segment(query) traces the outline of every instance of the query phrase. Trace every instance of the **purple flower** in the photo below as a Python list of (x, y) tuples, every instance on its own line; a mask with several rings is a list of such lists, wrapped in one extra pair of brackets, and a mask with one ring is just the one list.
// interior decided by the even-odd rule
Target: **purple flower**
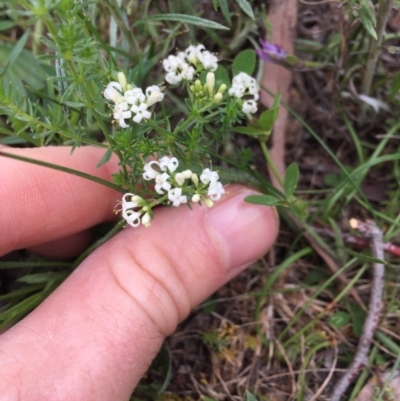
[(267, 42), (265, 42), (260, 39), (260, 43), (262, 47), (261, 49), (256, 49), (255, 51), (258, 56), (263, 60), (268, 62), (269, 61), (279, 60), (284, 59), (287, 57), (287, 53), (285, 51), (281, 46)]

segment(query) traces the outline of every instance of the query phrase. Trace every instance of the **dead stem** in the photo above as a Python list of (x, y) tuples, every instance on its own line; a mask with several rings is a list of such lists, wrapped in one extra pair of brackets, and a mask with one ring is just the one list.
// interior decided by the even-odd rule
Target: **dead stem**
[[(340, 233), (340, 236), (347, 244), (354, 245), (354, 247), (361, 249), (365, 249), (369, 247), (369, 243), (368, 239), (360, 237), (355, 236), (348, 233)], [(398, 257), (400, 257), (400, 247), (390, 242), (385, 242), (387, 243), (383, 243), (383, 250), (386, 252)], [(331, 229), (324, 227), (312, 226), (313, 230), (320, 235), (333, 238), (335, 237), (335, 233)]]
[[(382, 308), (382, 299), (384, 283), (384, 263), (375, 262), (373, 265), (373, 277), (369, 307), (369, 310), (363, 328), (361, 336), (354, 359), (346, 372), (339, 381), (335, 387), (333, 394), (330, 401), (340, 401), (348, 387), (368, 361), (368, 355), (373, 336), (379, 322), (380, 315)], [(351, 219), (350, 224), (353, 228), (358, 230), (364, 237), (369, 238), (372, 256), (377, 259), (384, 260), (384, 253), (382, 237), (382, 232), (373, 221), (366, 223)]]

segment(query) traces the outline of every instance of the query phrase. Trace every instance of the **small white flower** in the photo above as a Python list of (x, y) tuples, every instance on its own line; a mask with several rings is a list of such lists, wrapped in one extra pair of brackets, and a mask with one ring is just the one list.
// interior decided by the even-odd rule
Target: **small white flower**
[(232, 96), (239, 98), (243, 97), (245, 95), (253, 95), (254, 100), (259, 100), (259, 87), (255, 79), (247, 74), (248, 73), (241, 72), (234, 77), (232, 81), (232, 85), (228, 92)]
[(182, 78), (189, 81), (193, 80), (195, 72), (195, 69), (191, 66), (189, 66), (186, 62), (182, 67), (181, 74)]
[(205, 184), (214, 183), (218, 181), (219, 177), (218, 173), (214, 171), (212, 171), (208, 168), (205, 168), (200, 176), (200, 179), (203, 184)]
[(141, 88), (134, 88), (125, 92), (124, 96), (125, 100), (128, 104), (135, 105), (139, 103), (143, 103), (144, 102), (146, 98)]
[(217, 57), (208, 51), (204, 51), (201, 56), (200, 60), (206, 70), (215, 71), (218, 67), (218, 61)]
[(151, 113), (148, 111), (147, 110), (148, 106), (144, 103), (141, 103), (139, 106), (135, 105), (132, 106), (131, 109), (132, 112), (135, 113), (135, 117), (133, 117), (133, 121), (137, 123), (139, 123), (143, 120), (141, 119), (148, 119), (151, 117)]
[(187, 203), (187, 197), (186, 195), (182, 195), (182, 188), (173, 188), (175, 189), (171, 189), (168, 193), (168, 199), (172, 202), (173, 206), (178, 207), (179, 207), (181, 203)]
[(125, 210), (127, 211), (122, 211), (122, 215), (125, 220), (126, 220), (127, 224), (133, 227), (136, 227), (140, 225), (140, 218), (142, 214), (142, 212), (136, 212), (132, 210)]
[(225, 190), (220, 182), (211, 182), (210, 186), (208, 190), (208, 196), (209, 196), (211, 200), (216, 201), (220, 200), (223, 194), (225, 194)]
[(125, 119), (131, 118), (132, 114), (129, 110), (129, 105), (125, 102), (116, 105), (113, 116), (116, 121), (118, 121), (119, 125), (123, 128), (127, 128), (129, 126), (125, 123)]
[(146, 103), (148, 107), (149, 107), (158, 102), (162, 101), (164, 97), (164, 93), (161, 91), (160, 87), (154, 85), (149, 87), (146, 90), (146, 97), (147, 95)]
[(155, 179), (158, 175), (162, 174), (152, 168), (152, 165), (158, 165), (161, 170), (161, 168), (160, 163), (157, 161), (152, 161), (150, 162), (145, 164), (144, 167), (143, 179), (148, 180)]
[(175, 157), (171, 157), (165, 156), (160, 159), (159, 164), (162, 170), (165, 171), (167, 167), (171, 173), (174, 172), (179, 165), (179, 162), (177, 158)]
[(167, 70), (166, 80), (168, 83), (173, 84), (179, 83), (182, 79), (186, 79), (190, 80), (193, 79), (194, 70), (185, 60), (185, 55), (182, 51), (176, 56), (171, 55), (167, 57), (169, 58), (163, 60), (163, 66), (166, 72)]
[(104, 97), (108, 100), (110, 100), (117, 104), (121, 103), (125, 100), (124, 99), (123, 95), (121, 94), (122, 90), (121, 84), (115, 81), (113, 81), (108, 84), (103, 93)]
[(244, 85), (240, 84), (233, 84), (231, 88), (228, 91), (229, 95), (234, 96), (238, 98), (242, 98), (245, 93), (245, 89)]
[(248, 114), (253, 114), (257, 112), (257, 104), (255, 100), (248, 100), (243, 103), (242, 108), (243, 113)]
[(166, 173), (165, 172), (162, 174), (160, 174), (155, 177), (155, 181), (156, 183), (155, 188), (156, 192), (160, 194), (164, 194), (164, 192), (163, 190), (169, 191), (171, 189), (171, 185), (168, 181), (168, 179), (171, 177)]
[[(122, 208), (121, 211), (125, 211), (128, 209), (139, 207), (140, 207), (140, 202), (144, 199), (132, 193), (127, 193), (122, 197), (122, 202), (121, 200), (120, 204)], [(128, 199), (128, 196), (131, 200), (130, 201), (126, 200)]]
[(205, 50), (205, 49), (204, 45), (200, 44), (196, 46), (190, 45), (185, 51), (185, 55), (187, 60), (192, 64), (196, 65), (200, 60), (201, 55), (203, 50)]
[(180, 73), (178, 74), (175, 72), (168, 72), (165, 77), (165, 79), (169, 84), (174, 85), (182, 81), (182, 76)]

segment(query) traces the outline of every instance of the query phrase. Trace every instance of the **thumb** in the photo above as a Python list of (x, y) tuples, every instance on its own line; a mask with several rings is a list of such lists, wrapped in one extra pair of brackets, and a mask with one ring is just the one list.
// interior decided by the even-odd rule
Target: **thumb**
[(157, 353), (165, 337), (173, 332), (180, 321), (186, 317), (191, 309), (268, 250), (277, 236), (278, 222), (276, 212), (271, 208), (247, 204), (242, 200), (253, 192), (240, 187), (229, 188), (229, 193), (211, 209), (195, 205), (192, 210), (185, 208), (159, 208), (151, 228), (125, 229), (89, 256), (75, 272), (42, 304), (26, 318), (3, 335), (0, 350), (0, 374), (4, 388), (0, 388), (0, 394), (9, 394), (9, 400), (29, 394), (29, 400), (42, 400), (51, 395), (58, 400), (128, 400), (133, 389)]

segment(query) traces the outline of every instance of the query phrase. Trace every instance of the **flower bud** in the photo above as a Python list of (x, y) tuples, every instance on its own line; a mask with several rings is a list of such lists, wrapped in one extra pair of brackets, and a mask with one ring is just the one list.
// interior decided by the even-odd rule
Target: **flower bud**
[(145, 213), (141, 220), (142, 224), (146, 227), (150, 227), (151, 225), (151, 217), (149, 213)]
[(137, 195), (133, 195), (135, 196), (132, 196), (131, 200), (134, 202), (138, 203), (139, 205), (139, 202), (143, 201), (143, 198)]
[(195, 174), (192, 174), (191, 179), (195, 185), (197, 188), (199, 183), (199, 179), (197, 175), (197, 174), (193, 173)]
[(118, 80), (120, 84), (123, 91), (126, 91), (127, 89), (127, 80), (125, 74), (122, 72), (118, 72)]
[(183, 175), (185, 179), (190, 179), (192, 177), (193, 173), (191, 170), (186, 170), (182, 172), (182, 176)]
[(215, 94), (213, 99), (214, 99), (215, 102), (219, 102), (221, 101), (223, 97), (222, 93), (218, 93), (216, 94)]
[(211, 199), (205, 198), (203, 198), (204, 201), (208, 208), (209, 206), (209, 208), (213, 207), (214, 203)]
[(179, 186), (182, 186), (185, 180), (185, 178), (183, 174), (184, 173), (177, 173), (174, 178), (175, 178), (175, 180)]
[(208, 89), (208, 94), (209, 92), (210, 98), (212, 96), (214, 92), (215, 78), (215, 74), (212, 72), (208, 72), (206, 77), (206, 81)]
[(227, 89), (227, 85), (225, 84), (221, 84), (218, 90), (218, 94), (219, 93), (223, 94), (226, 90)]
[(201, 199), (199, 194), (195, 194), (194, 196), (193, 194), (192, 200), (191, 198), (192, 202), (196, 203), (200, 202), (200, 198)]
[(194, 86), (195, 86), (195, 90), (198, 91), (199, 91), (203, 88), (202, 87), (200, 80), (196, 80)]

